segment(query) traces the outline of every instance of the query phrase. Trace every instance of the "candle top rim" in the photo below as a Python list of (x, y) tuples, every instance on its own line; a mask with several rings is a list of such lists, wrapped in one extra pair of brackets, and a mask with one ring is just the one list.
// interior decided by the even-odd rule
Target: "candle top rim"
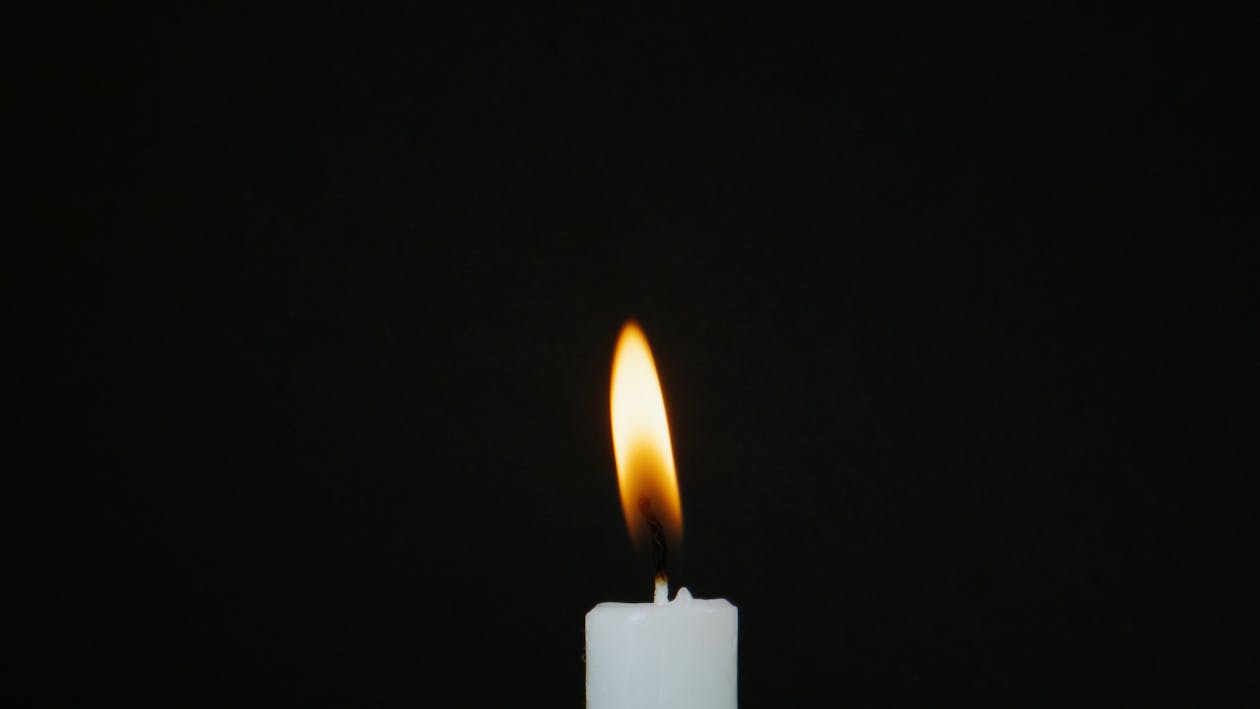
[(597, 604), (587, 615), (601, 609), (609, 611), (643, 611), (647, 609), (656, 609), (660, 612), (666, 612), (684, 610), (692, 610), (702, 612), (720, 612), (726, 608), (735, 608), (734, 604), (724, 598), (694, 598), (685, 587), (680, 587), (674, 598), (667, 602), (658, 604), (652, 601), (638, 602), (629, 602), (607, 601)]

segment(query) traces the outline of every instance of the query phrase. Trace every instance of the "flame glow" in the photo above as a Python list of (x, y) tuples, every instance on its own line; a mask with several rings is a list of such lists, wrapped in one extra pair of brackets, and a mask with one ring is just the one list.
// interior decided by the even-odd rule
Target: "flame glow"
[(662, 391), (653, 358), (645, 336), (637, 324), (630, 320), (622, 329), (614, 356), (611, 387), (611, 415), (614, 452), (624, 513), (631, 536), (637, 545), (649, 539), (649, 530), (640, 509), (640, 500), (647, 498), (655, 515), (673, 540), (681, 539), (682, 527), (681, 505)]

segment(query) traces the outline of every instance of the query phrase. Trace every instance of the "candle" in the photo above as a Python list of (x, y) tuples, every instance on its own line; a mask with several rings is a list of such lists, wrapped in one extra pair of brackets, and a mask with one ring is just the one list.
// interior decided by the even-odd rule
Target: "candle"
[(588, 709), (734, 709), (736, 703), (737, 608), (724, 599), (706, 600), (692, 598), (686, 588), (681, 588), (673, 601), (653, 603), (600, 603), (586, 615), (587, 701)]
[(623, 509), (632, 539), (638, 544), (651, 543), (657, 567), (653, 603), (600, 603), (586, 615), (587, 709), (733, 709), (737, 703), (737, 608), (724, 599), (694, 599), (686, 588), (679, 589), (673, 601), (668, 600), (667, 549), (681, 541), (682, 525), (681, 507), (662, 392), (650, 350), (641, 329), (631, 321), (623, 327), (614, 357), (611, 393), (611, 409), (614, 449)]

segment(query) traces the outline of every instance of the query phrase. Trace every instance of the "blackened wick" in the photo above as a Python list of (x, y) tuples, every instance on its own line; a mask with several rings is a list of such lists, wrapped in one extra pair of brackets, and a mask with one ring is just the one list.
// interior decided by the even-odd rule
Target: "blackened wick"
[(650, 499), (646, 496), (642, 496), (639, 501), (639, 507), (648, 525), (651, 532), (653, 548), (653, 557), (655, 564), (655, 577), (657, 581), (668, 581), (666, 571), (668, 554), (663, 526), (653, 512)]

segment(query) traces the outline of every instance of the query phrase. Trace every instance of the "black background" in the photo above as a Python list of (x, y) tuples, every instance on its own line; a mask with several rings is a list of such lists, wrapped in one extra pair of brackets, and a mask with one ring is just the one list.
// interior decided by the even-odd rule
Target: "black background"
[(601, 11), (581, 4), (545, 12), (430, 9), (73, 11), (13, 26), (23, 44), (18, 141), (34, 150), (14, 193), (32, 215), (6, 268), (18, 389), (16, 439), (35, 455), (12, 470), (21, 529), (12, 584), (35, 631), (18, 645), (28, 701), (94, 698), (104, 704), (237, 705), (581, 706), (583, 614), (600, 600), (648, 600), (651, 569), (629, 543), (617, 497), (606, 403), (613, 342), (624, 319), (639, 318), (655, 350), (671, 419), (687, 532), (674, 575), (700, 597), (727, 597), (740, 607), (740, 693), (744, 707), (1109, 701), (1141, 694), (1199, 702), (1255, 696), (1254, 598), (1239, 581), (1255, 563), (1254, 548), (1232, 548), (1255, 531), (1244, 466), (1226, 466), (1226, 440), (1244, 430), (1215, 400), (1252, 401), (1229, 370), (1255, 326), (1233, 310), (1255, 263), (1215, 236), (1247, 233), (1225, 207), (1243, 189), (1224, 172), (1237, 147), (1225, 134), (1242, 43), (1221, 30), (1239, 19), (1037, 11), (997, 15), (686, 11), (666, 5)]

